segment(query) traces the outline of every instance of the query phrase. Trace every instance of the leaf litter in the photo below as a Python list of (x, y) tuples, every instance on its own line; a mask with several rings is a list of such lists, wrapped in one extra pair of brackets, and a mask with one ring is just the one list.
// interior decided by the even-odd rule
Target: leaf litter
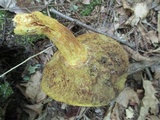
[(39, 11), (45, 8), (51, 1), (52, 0), (47, 1), (49, 0), (38, 0), (40, 1), (34, 0), (1, 0), (0, 2), (0, 6), (1, 6), (6, 10), (8, 10), (12, 12), (18, 13), (22, 13), (27, 12), (27, 13), (33, 11)]
[(149, 118), (154, 115), (155, 119), (160, 119), (155, 115), (157, 115), (159, 111), (157, 111), (158, 103), (159, 105), (159, 100), (155, 97), (155, 93), (157, 93), (157, 92), (154, 87), (153, 87), (151, 82), (146, 80), (144, 80), (143, 83), (144, 85), (143, 86), (145, 90), (145, 94), (143, 99), (142, 100), (142, 104), (140, 112), (140, 116), (139, 116), (138, 120), (144, 120), (148, 118)]
[[(130, 85), (124, 88), (124, 89), (115, 100), (110, 103), (110, 105), (97, 108), (88, 108), (76, 107), (67, 105), (63, 108), (63, 104), (47, 98), (47, 97), (40, 88), (40, 84), (42, 75), (42, 70), (41, 70), (54, 54), (53, 50), (51, 49), (40, 55), (36, 58), (32, 60), (33, 64), (29, 64), (28, 82), (19, 84), (17, 86), (30, 104), (26, 103), (22, 109), (29, 115), (29, 120), (35, 120), (33, 119), (44, 120), (58, 119), (67, 120), (75, 119), (88, 120), (96, 119), (99, 120), (123, 120), (121, 119), (128, 120), (132, 119), (145, 120), (145, 119), (152, 120), (158, 120), (160, 116), (158, 114), (158, 106), (160, 98), (160, 93), (158, 84), (159, 78), (159, 63), (153, 65), (152, 62), (156, 59), (153, 59), (154, 56), (159, 57), (160, 25), (160, 15), (158, 11), (159, 9), (159, 2), (155, 0), (148, 0), (147, 5), (145, 1), (141, 2), (137, 2), (128, 0), (117, 0), (115, 4), (109, 1), (102, 1), (102, 3), (99, 7), (98, 4), (91, 13), (87, 16), (82, 16), (78, 13), (80, 10), (82, 3), (76, 1), (62, 0), (60, 3), (56, 0), (54, 6), (56, 6), (58, 10), (75, 18), (79, 19), (85, 23), (89, 24), (94, 27), (101, 31), (110, 33), (112, 35), (116, 35), (121, 38), (125, 40), (131, 42), (129, 43), (136, 47), (134, 49), (124, 46), (128, 53), (131, 60), (131, 64), (136, 68), (140, 68), (139, 71), (142, 71), (143, 75), (138, 77), (139, 81), (135, 76), (131, 78), (136, 80), (137, 85)], [(23, 12), (24, 3), (23, 5), (21, 0), (19, 4), (16, 4), (17, 1), (8, 2), (2, 1), (0, 5), (6, 9), (16, 13)], [(141, 80), (148, 77), (148, 73), (145, 72), (146, 65), (149, 69), (151, 74), (154, 79), (153, 81), (145, 80)], [(137, 9), (143, 9), (138, 7), (143, 4), (144, 10), (144, 15), (137, 15)], [(74, 4), (79, 7), (77, 7), (76, 11), (70, 11), (69, 7)], [(75, 29), (74, 33), (83, 33), (87, 31), (83, 29)], [(67, 25), (70, 24), (64, 20), (57, 17), (58, 20)], [(83, 2), (90, 4), (90, 0), (84, 0)], [(46, 2), (42, 8), (45, 8), (48, 3)], [(37, 64), (41, 64), (40, 68), (35, 65)], [(14, 11), (13, 9), (17, 9), (17, 5), (18, 5), (18, 11)], [(28, 7), (33, 6), (32, 2)], [(36, 8), (32, 10), (42, 10)], [(159, 94), (159, 98), (154, 95)], [(76, 27), (73, 23), (72, 28)], [(43, 44), (41, 48), (45, 48)], [(11, 5), (7, 4), (11, 2)], [(76, 113), (72, 112), (76, 110)], [(157, 30), (155, 29), (157, 25)], [(133, 74), (136, 72), (132, 72)]]

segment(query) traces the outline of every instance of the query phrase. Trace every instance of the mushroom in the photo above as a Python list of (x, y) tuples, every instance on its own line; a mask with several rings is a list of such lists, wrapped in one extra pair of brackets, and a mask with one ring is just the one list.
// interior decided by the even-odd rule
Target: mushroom
[(101, 34), (93, 33), (88, 33), (75, 37), (72, 32), (56, 20), (52, 18), (42, 14), (41, 12), (33, 12), (30, 14), (17, 14), (13, 20), (16, 24), (16, 28), (14, 30), (15, 33), (21, 35), (28, 34), (44, 34), (57, 46), (58, 50), (44, 68), (41, 86), (44, 92), (49, 96), (55, 100), (61, 102), (71, 105), (78, 106), (86, 106), (90, 107), (101, 106), (107, 105), (112, 99), (114, 99), (123, 88), (126, 79), (128, 66), (129, 65), (127, 53), (120, 44), (111, 38)]

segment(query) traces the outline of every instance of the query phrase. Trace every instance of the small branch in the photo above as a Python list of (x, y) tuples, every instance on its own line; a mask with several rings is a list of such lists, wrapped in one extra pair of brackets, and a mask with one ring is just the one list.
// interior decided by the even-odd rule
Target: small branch
[(126, 40), (119, 38), (115, 36), (113, 36), (107, 33), (102, 33), (104, 32), (99, 31), (92, 27), (87, 25), (76, 19), (74, 19), (59, 12), (53, 8), (51, 8), (50, 11), (51, 12), (59, 16), (72, 22), (83, 27), (98, 33), (105, 35), (114, 39), (119, 42), (132, 48), (135, 46), (133, 46), (126, 41)]
[(4, 77), (5, 75), (18, 67), (25, 63), (29, 60), (41, 54), (47, 50), (53, 47), (54, 46), (51, 46), (42, 51), (28, 58), (19, 64), (12, 68), (7, 71), (1, 75), (0, 74), (0, 78)]

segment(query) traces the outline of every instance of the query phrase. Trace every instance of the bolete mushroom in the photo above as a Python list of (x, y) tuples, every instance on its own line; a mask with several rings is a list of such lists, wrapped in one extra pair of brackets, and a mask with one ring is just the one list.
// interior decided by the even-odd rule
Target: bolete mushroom
[(44, 15), (40, 12), (34, 12), (30, 14), (17, 14), (13, 20), (16, 24), (16, 28), (14, 30), (15, 33), (20, 35), (29, 34), (44, 34), (57, 46), (58, 50), (44, 68), (42, 81), (41, 84), (42, 88), (47, 95), (56, 100), (68, 104), (78, 106), (100, 106), (107, 105), (123, 88), (124, 84), (127, 74), (126, 72), (128, 68), (128, 57), (126, 52), (120, 44), (111, 38), (108, 37), (101, 34), (93, 33), (88, 33), (75, 37), (70, 30), (61, 24), (56, 20)]

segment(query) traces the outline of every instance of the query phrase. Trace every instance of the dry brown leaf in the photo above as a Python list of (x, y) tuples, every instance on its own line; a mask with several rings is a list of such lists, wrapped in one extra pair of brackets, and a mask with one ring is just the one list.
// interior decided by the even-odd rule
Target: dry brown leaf
[(154, 115), (149, 115), (151, 116), (148, 116), (146, 120), (160, 120), (160, 118), (158, 118), (158, 117)]
[(26, 12), (28, 13), (32, 11), (39, 11), (45, 8), (47, 4), (48, 5), (51, 1), (52, 0), (37, 0), (39, 1), (35, 0), (0, 0), (0, 6), (4, 7), (3, 8), (12, 12), (18, 13), (22, 13)]
[(156, 34), (156, 31), (150, 31), (146, 34), (153, 44), (156, 43), (160, 42), (159, 41), (158, 38)]
[(108, 115), (104, 117), (104, 120), (110, 120), (111, 115), (111, 111), (107, 114)]
[(36, 98), (36, 103), (38, 103), (44, 100), (47, 96), (46, 95), (40, 87), (40, 90), (37, 95)]
[(43, 104), (41, 103), (37, 103), (39, 104), (30, 105), (26, 105), (25, 104), (26, 108), (30, 109), (38, 114), (41, 114), (43, 106)]
[(18, 13), (22, 13), (23, 12), (20, 7), (15, 3), (17, 3), (16, 0), (1, 0), (0, 2), (0, 6), (4, 7), (3, 8), (12, 12)]
[(153, 71), (154, 73), (154, 79), (156, 79), (156, 80), (160, 78), (160, 65), (155, 65), (151, 66), (152, 73)]
[(143, 99), (142, 100), (143, 106), (142, 106), (140, 111), (140, 115), (138, 119), (139, 120), (146, 120), (146, 118), (149, 114), (149, 110), (151, 113), (151, 114), (156, 115), (156, 108), (159, 102), (155, 96), (154, 93), (155, 95), (156, 91), (152, 85), (153, 84), (149, 81), (148, 80), (144, 80), (143, 82), (143, 86), (145, 90), (145, 95)]
[(25, 93), (28, 98), (30, 98), (31, 101), (39, 102), (45, 99), (46, 97), (46, 96), (42, 90), (41, 91), (41, 86), (40, 85), (42, 73), (39, 72), (39, 71), (35, 71), (37, 72), (31, 76), (30, 80), (25, 86), (26, 88)]
[(74, 116), (69, 118), (67, 119), (69, 120), (75, 120), (76, 116)]
[(29, 105), (25, 105), (26, 108), (22, 109), (27, 113), (28, 113), (29, 117), (28, 120), (36, 120), (34, 119), (38, 116), (36, 115), (40, 115), (42, 111), (43, 107), (43, 104), (41, 103), (37, 103), (39, 104)]
[(128, 9), (133, 10), (128, 4), (126, 1), (127, 0), (121, 0), (123, 5), (123, 6), (124, 9)]
[(152, 52), (155, 53), (160, 53), (160, 47), (156, 48), (158, 49), (152, 50), (149, 52), (152, 53)]
[(100, 8), (100, 12), (103, 13), (107, 12), (106, 11), (106, 10), (105, 6), (101, 6)]
[(139, 99), (137, 93), (131, 88), (128, 87), (124, 88), (124, 89), (119, 95), (116, 99), (116, 102), (121, 105), (125, 107), (127, 107), (129, 103), (130, 102), (134, 103), (139, 104)]
[(142, 101), (144, 106), (148, 109), (149, 108), (151, 108), (151, 112), (154, 114), (156, 114), (156, 107), (159, 102), (155, 96), (155, 92), (156, 94), (157, 92), (152, 85), (152, 83), (150, 81), (146, 80), (144, 80), (143, 85), (143, 86), (145, 90), (145, 95)]
[(83, 0), (83, 2), (82, 3), (86, 5), (90, 4), (90, 0)]
[(69, 0), (65, 0), (70, 3), (72, 1)]
[(28, 116), (28, 120), (35, 120), (35, 119), (37, 115), (37, 113), (32, 110), (26, 108), (22, 109), (27, 113), (28, 113), (29, 117)]
[(26, 94), (29, 98), (34, 99), (36, 99), (37, 93), (39, 92), (40, 88), (40, 82), (42, 75), (39, 71), (35, 71), (37, 72), (31, 76), (30, 80), (26, 85)]
[(145, 108), (147, 107), (141, 107), (140, 112), (140, 116), (139, 114), (138, 120), (146, 120), (146, 116), (148, 113), (148, 109)]
[(114, 108), (111, 108), (110, 106), (109, 111), (107, 114), (107, 116), (106, 114), (103, 120), (120, 120), (120, 118), (119, 107), (117, 103), (114, 105)]

